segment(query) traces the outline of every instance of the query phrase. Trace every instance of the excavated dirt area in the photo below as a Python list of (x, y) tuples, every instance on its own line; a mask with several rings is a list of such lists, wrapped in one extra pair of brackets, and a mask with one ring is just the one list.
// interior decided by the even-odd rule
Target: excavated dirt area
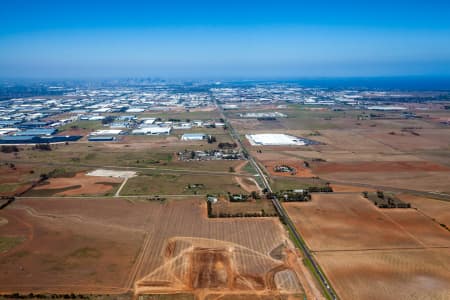
[(214, 292), (220, 292), (224, 294), (231, 293), (235, 294), (252, 292), (263, 295), (269, 295), (273, 293), (281, 293), (287, 295), (301, 293), (302, 287), (298, 277), (287, 257), (287, 249), (282, 243), (278, 248), (280, 256), (275, 257), (256, 252), (248, 248), (228, 242), (199, 238), (184, 238), (180, 237), (171, 239), (166, 245), (164, 252), (165, 263), (160, 267), (143, 278), (136, 283), (136, 290), (142, 293), (153, 293), (183, 291), (191, 291), (199, 295), (203, 293)]
[(190, 283), (192, 288), (196, 289), (201, 288), (227, 288), (232, 285), (230, 273), (231, 267), (230, 257), (227, 249), (219, 249), (197, 248), (192, 250), (191, 259), (191, 281)]
[[(51, 178), (43, 184), (36, 186), (30, 194), (31, 196), (34, 191), (40, 191), (45, 190), (56, 196), (65, 196), (88, 195), (100, 195), (105, 194), (111, 191), (115, 185), (117, 185), (121, 183), (123, 179), (112, 177), (89, 176), (82, 172), (83, 173), (78, 173), (73, 177), (65, 177)], [(51, 193), (53, 189), (55, 193)]]
[(397, 197), (399, 197), (402, 201), (410, 203), (413, 208), (417, 208), (422, 214), (424, 214), (430, 218), (435, 219), (439, 223), (444, 224), (450, 228), (450, 201), (439, 200), (431, 198), (407, 194), (398, 194)]
[(414, 249), (374, 251), (333, 252), (316, 253), (318, 260), (341, 299), (383, 299), (387, 300), (410, 299), (450, 299), (450, 273), (448, 269), (450, 262), (450, 250), (446, 249)]

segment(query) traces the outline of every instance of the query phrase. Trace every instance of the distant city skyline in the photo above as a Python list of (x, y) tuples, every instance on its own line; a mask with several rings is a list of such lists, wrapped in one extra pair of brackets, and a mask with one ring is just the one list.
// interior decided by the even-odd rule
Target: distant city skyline
[(0, 78), (101, 78), (136, 76), (152, 76), (184, 78), (267, 78), (389, 76), (450, 76), (450, 3), (443, 1), (360, 1), (356, 3), (348, 1), (314, 3), (301, 1), (229, 1), (223, 2), (201, 1), (162, 1), (158, 3), (151, 1), (86, 1), (66, 2), (65, 1), (10, 1), (3, 3), (0, 13)]

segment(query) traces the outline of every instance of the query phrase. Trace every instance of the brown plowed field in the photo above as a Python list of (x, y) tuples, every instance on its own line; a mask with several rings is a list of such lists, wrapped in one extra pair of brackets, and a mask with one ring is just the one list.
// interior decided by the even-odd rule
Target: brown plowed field
[(329, 252), (316, 254), (321, 265), (341, 299), (382, 299), (386, 300), (413, 299), (450, 299), (450, 273), (448, 267), (450, 263), (450, 253), (449, 248), (435, 249), (368, 251), (336, 252)]
[(450, 182), (450, 171), (443, 172), (443, 171), (436, 172), (416, 171), (389, 172), (343, 172), (323, 173), (319, 174), (320, 178), (330, 181), (336, 181), (351, 185), (354, 184), (366, 184), (374, 186), (400, 188), (421, 191), (439, 192), (450, 193), (450, 185), (447, 183)]
[[(8, 219), (8, 224), (0, 227), (0, 237), (8, 236), (20, 238), (24, 240), (15, 247), (4, 253), (0, 253), (0, 291), (10, 293), (18, 292), (25, 293), (33, 292), (38, 293), (48, 292), (53, 293), (113, 293), (124, 292), (127, 278), (127, 271), (132, 267), (134, 259), (138, 252), (144, 234), (130, 227), (126, 227), (109, 223), (100, 216), (93, 217), (100, 211), (108, 211), (108, 209), (96, 210), (78, 201), (77, 205), (91, 211), (92, 217), (83, 216), (64, 208), (64, 201), (55, 201), (41, 200), (29, 202), (21, 199), (21, 204), (14, 203), (0, 212), (0, 217)], [(32, 205), (41, 201), (45, 202), (37, 206)], [(52, 212), (57, 210), (61, 212), (56, 213)]]
[(358, 193), (341, 193), (337, 194), (313, 194), (312, 202), (292, 203), (284, 203), (290, 217), (312, 251), (341, 299), (446, 299), (450, 294), (450, 273), (447, 267), (450, 263), (450, 233), (429, 217), (414, 209), (379, 209)]
[(433, 163), (429, 162), (421, 161), (417, 161), (403, 162), (397, 161), (399, 162), (369, 162), (347, 163), (323, 163), (315, 164), (313, 167), (314, 172), (320, 174), (326, 173), (349, 172), (428, 172), (449, 172), (450, 168)]
[(446, 201), (429, 198), (407, 194), (399, 194), (398, 197), (405, 202), (411, 203), (412, 207), (419, 209), (419, 211), (431, 218), (435, 218), (438, 223), (446, 224), (450, 228), (450, 201)]
[(450, 247), (450, 233), (434, 222), (413, 209), (379, 209), (368, 200), (356, 193), (342, 194), (314, 194), (311, 202), (293, 202), (284, 204), (291, 218), (313, 251), (332, 251), (378, 249), (413, 248), (418, 248), (434, 246), (445, 247)]
[(298, 202), (284, 203), (289, 215), (304, 238), (312, 251), (354, 250), (367, 249), (400, 248), (420, 247), (420, 245), (400, 228), (395, 224), (368, 200), (357, 194), (347, 193), (349, 194), (314, 194), (311, 202)]
[(77, 174), (73, 177), (65, 177), (51, 178), (43, 184), (35, 187), (32, 191), (51, 190), (55, 190), (54, 196), (65, 196), (88, 195), (100, 195), (108, 193), (113, 189), (113, 185), (121, 183), (124, 180), (120, 178), (109, 177), (89, 176), (82, 172)]
[[(293, 249), (284, 230), (276, 218), (206, 219), (206, 206), (203, 200), (168, 200), (164, 203), (117, 198), (105, 199), (66, 198), (19, 199), (0, 212), (0, 217), (9, 221), (0, 228), (0, 236), (21, 238), (22, 242), (0, 255), (0, 290), (5, 292), (96, 293), (123, 293), (134, 288), (136, 293), (170, 293), (187, 292), (197, 294), (201, 300), (211, 292), (217, 292), (221, 294), (257, 291), (260, 295), (304, 294), (301, 278), (284, 255), (275, 258), (270, 255), (273, 249)], [(282, 278), (287, 273), (294, 290), (289, 290), (282, 284), (273, 286), (274, 276)], [(278, 275), (278, 271), (292, 270), (292, 271)]]

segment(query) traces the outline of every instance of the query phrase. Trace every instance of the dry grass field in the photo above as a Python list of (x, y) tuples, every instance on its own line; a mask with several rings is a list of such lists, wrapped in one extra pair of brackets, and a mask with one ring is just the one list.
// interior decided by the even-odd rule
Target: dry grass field
[(450, 187), (448, 183), (450, 180), (450, 172), (420, 172), (415, 172), (348, 172), (323, 174), (319, 176), (325, 180), (348, 184), (368, 184), (374, 187), (380, 187), (380, 189), (399, 188), (422, 191), (450, 193)]
[[(164, 137), (144, 136), (123, 136), (119, 142), (105, 143), (80, 142), (67, 145), (61, 144), (51, 146), (53, 151), (43, 151), (35, 150), (30, 146), (24, 146), (16, 156), (0, 153), (0, 159), (17, 164), (27, 162), (31, 164), (38, 164), (42, 165), (51, 164), (60, 164), (66, 166), (70, 166), (115, 167), (155, 168), (166, 169), (187, 169), (205, 171), (215, 171), (228, 172), (229, 168), (237, 165), (240, 161), (199, 161), (187, 162), (178, 160), (176, 154), (185, 150), (205, 150), (217, 148), (217, 143), (213, 144), (209, 144), (205, 141), (194, 142), (186, 141), (182, 141), (178, 138), (173, 136)], [(223, 140), (228, 142), (232, 141), (228, 134), (223, 134)]]
[(9, 248), (0, 253), (0, 290), (4, 292), (93, 293), (119, 294), (131, 290), (140, 294), (174, 294), (182, 292), (194, 294), (201, 300), (210, 293), (223, 297), (229, 293), (233, 295), (250, 294), (270, 297), (274, 295), (301, 295), (305, 292), (302, 286), (304, 278), (297, 271), (297, 257), (285, 231), (276, 218), (234, 219), (207, 219), (205, 200), (170, 200), (163, 202), (123, 199), (87, 199), (66, 197), (62, 198), (19, 199), (5, 209), (0, 211), (0, 217), (8, 222), (0, 227), (0, 237), (16, 238), (17, 242), (10, 242)]
[[(160, 174), (154, 173), (130, 178), (121, 192), (122, 195), (153, 195), (157, 194), (164, 195), (193, 194), (206, 194), (210, 193), (214, 194), (218, 193), (225, 194), (228, 192), (235, 193), (240, 193), (247, 192), (239, 186), (239, 184), (232, 175), (216, 175), (176, 174)], [(198, 187), (191, 187), (194, 185), (202, 185)]]
[(318, 260), (339, 296), (344, 299), (446, 299), (450, 294), (450, 274), (446, 266), (450, 264), (450, 232), (419, 210), (411, 209), (379, 209), (358, 193), (337, 193), (335, 194), (314, 194), (311, 202), (293, 203), (283, 203), (289, 215)]

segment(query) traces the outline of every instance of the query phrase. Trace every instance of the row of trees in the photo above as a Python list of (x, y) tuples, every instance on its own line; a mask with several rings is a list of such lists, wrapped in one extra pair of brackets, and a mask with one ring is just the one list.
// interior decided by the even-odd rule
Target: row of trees
[[(21, 150), (15, 145), (2, 145), (0, 148), (0, 152), (5, 153), (17, 153)], [(45, 143), (47, 144), (37, 144), (33, 146), (32, 150), (38, 150), (47, 151), (51, 151), (52, 149), (50, 145), (51, 144)]]
[(19, 152), (19, 148), (17, 146), (13, 145), (3, 145), (2, 147), (1, 145), (0, 151), (3, 153), (15, 153)]

